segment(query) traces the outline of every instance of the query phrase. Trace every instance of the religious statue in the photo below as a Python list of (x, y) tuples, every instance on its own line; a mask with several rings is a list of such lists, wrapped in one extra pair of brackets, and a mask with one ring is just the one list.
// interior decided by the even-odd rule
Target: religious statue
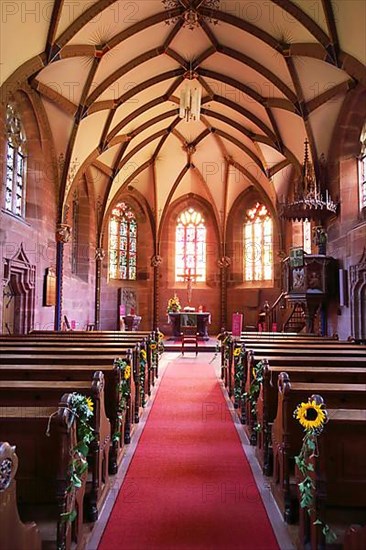
[(187, 296), (188, 306), (190, 306), (192, 297), (192, 282), (195, 281), (195, 280), (197, 276), (191, 273), (191, 268), (188, 268), (187, 272), (188, 273), (183, 275), (183, 279), (187, 282)]

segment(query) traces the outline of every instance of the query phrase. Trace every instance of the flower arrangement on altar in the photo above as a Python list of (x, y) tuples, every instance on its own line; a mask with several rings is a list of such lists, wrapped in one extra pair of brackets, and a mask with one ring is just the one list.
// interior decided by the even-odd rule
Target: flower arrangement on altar
[(168, 300), (167, 311), (168, 312), (178, 312), (181, 310), (181, 306), (179, 298), (175, 293), (173, 297)]

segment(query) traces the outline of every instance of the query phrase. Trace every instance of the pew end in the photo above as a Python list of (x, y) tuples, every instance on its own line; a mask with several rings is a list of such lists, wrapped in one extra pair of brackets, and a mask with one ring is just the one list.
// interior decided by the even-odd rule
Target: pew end
[(0, 442), (0, 544), (1, 550), (41, 550), (41, 540), (38, 527), (34, 522), (28, 523), (23, 523), (19, 516), (16, 497), (16, 482), (15, 478), (18, 466), (18, 459), (15, 446), (11, 446), (8, 442)]

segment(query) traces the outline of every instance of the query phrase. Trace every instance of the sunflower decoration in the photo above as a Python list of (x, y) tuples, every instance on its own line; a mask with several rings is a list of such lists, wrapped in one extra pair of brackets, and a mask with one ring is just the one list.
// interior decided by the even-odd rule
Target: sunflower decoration
[(294, 416), (299, 422), (304, 429), (305, 433), (299, 455), (295, 456), (295, 462), (302, 478), (298, 485), (300, 496), (300, 507), (307, 510), (308, 514), (315, 514), (315, 520), (311, 523), (322, 532), (327, 543), (331, 544), (337, 539), (337, 535), (321, 517), (317, 517), (317, 511), (314, 507), (314, 503), (316, 488), (316, 484), (314, 478), (314, 465), (312, 460), (318, 458), (319, 452), (317, 441), (318, 437), (322, 432), (325, 425), (328, 421), (328, 413), (324, 402), (321, 396), (316, 394), (309, 397), (308, 401), (300, 403), (294, 411)]
[(94, 407), (94, 405), (92, 399), (89, 397), (87, 397), (86, 400), (86, 405), (91, 413), (93, 413)]
[(294, 416), (299, 422), (304, 429), (318, 435), (322, 432), (324, 426), (328, 420), (328, 415), (323, 400), (319, 396), (313, 395), (308, 400), (306, 403), (303, 402), (298, 405), (294, 412)]
[(240, 347), (236, 347), (233, 352), (234, 357), (238, 357), (239, 356), (241, 352), (241, 348)]
[(151, 350), (153, 350), (153, 351), (157, 349), (157, 345), (156, 342), (151, 342), (150, 345)]
[(163, 333), (159, 332), (158, 334), (158, 338), (159, 342), (162, 342), (164, 338), (165, 337)]
[(142, 349), (140, 352), (140, 356), (143, 361), (146, 361), (147, 357), (146, 350)]
[(131, 374), (131, 367), (128, 365), (127, 365), (124, 370), (124, 371), (123, 375), (125, 380), (128, 380), (130, 378)]

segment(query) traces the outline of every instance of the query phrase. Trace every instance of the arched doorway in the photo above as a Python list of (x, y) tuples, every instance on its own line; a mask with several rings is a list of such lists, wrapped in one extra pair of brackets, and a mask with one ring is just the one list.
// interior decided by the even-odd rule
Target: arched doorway
[(27, 333), (33, 328), (34, 318), (35, 284), (35, 266), (31, 265), (27, 257), (21, 244), (17, 253), (10, 259), (6, 258), (4, 264), (3, 295), (3, 321), (2, 323), (3, 333), (14, 334), (23, 334)]

